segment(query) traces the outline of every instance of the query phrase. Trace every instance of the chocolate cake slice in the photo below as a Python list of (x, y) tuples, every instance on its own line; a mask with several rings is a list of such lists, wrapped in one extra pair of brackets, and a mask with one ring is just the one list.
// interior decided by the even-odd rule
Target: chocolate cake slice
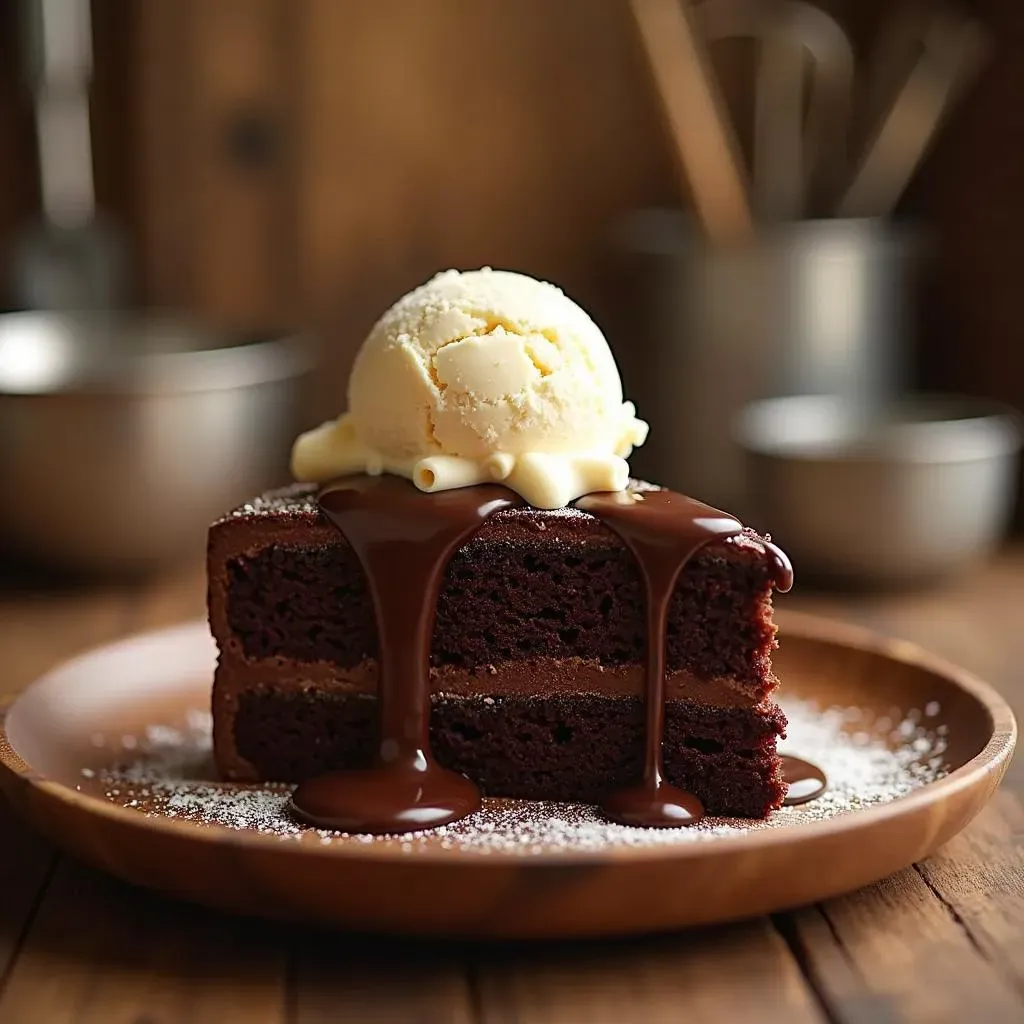
[[(437, 761), (474, 779), (487, 796), (593, 802), (640, 776), (644, 730), (645, 600), (635, 559), (616, 534), (596, 517), (573, 507), (545, 511), (525, 506), (495, 512), (449, 562), (440, 595), (431, 653), (431, 741)], [(213, 693), (215, 751), (218, 768), (230, 780), (301, 781), (334, 769), (366, 766), (376, 750), (377, 639), (374, 612), (359, 562), (341, 533), (320, 514), (313, 485), (297, 485), (256, 498), (212, 525), (209, 542), (209, 615), (220, 653)], [(663, 759), (668, 779), (699, 797), (709, 814), (761, 818), (780, 805), (786, 792), (775, 744), (787, 722), (774, 700), (772, 591), (777, 571), (774, 549), (750, 530), (708, 543), (684, 566), (669, 610)]]

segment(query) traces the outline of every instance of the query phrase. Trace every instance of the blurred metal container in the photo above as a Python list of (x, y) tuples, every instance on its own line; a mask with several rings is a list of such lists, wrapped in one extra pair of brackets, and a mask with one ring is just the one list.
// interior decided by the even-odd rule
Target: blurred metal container
[(870, 416), (850, 402), (835, 397), (799, 396), (753, 403), (739, 416), (735, 434), (746, 455), (756, 507), (751, 523), (770, 534), (790, 555), (798, 571), (840, 582), (864, 584), (904, 584), (946, 575), (987, 555), (1004, 536), (1020, 477), (1021, 420), (1005, 406), (979, 400), (946, 396), (905, 399)]
[(288, 448), (298, 426), (300, 386), (312, 363), (302, 338), (226, 346), (221, 339), (177, 319), (110, 314), (28, 313), (0, 315), (0, 547), (17, 556), (38, 559), (74, 570), (109, 572), (144, 570), (188, 552), (201, 552), (210, 520), (239, 501), (282, 480), (286, 470)]
[(876, 220), (821, 220), (765, 227), (751, 244), (723, 250), (707, 246), (681, 211), (645, 210), (634, 213), (616, 229), (616, 246), (626, 255), (629, 298), (622, 357), (629, 395), (652, 426), (649, 442), (634, 457), (639, 472), (710, 502), (742, 512), (744, 503), (743, 459), (731, 433), (734, 418), (748, 401), (794, 394), (837, 394), (866, 405), (877, 405), (900, 391), (905, 381), (913, 260), (921, 242), (915, 234)]

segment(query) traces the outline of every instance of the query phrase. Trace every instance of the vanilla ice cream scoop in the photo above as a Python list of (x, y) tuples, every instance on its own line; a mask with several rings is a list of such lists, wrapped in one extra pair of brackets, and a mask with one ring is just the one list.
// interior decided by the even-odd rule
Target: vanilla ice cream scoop
[(647, 426), (623, 398), (619, 373), (604, 336), (590, 317), (558, 288), (520, 274), (486, 269), (469, 272), (445, 271), (403, 297), (382, 316), (363, 343), (349, 380), (347, 414), (299, 437), (292, 452), (292, 472), (298, 480), (320, 482), (354, 472), (391, 473), (408, 477), (423, 491), (436, 491), (487, 482), (502, 482), (535, 508), (561, 508), (589, 491), (624, 490), (628, 480), (627, 456), (646, 439)]

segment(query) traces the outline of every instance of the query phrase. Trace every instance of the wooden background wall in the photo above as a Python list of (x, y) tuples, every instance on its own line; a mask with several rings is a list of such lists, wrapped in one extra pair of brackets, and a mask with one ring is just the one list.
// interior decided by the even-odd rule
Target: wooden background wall
[[(331, 326), (342, 360), (376, 313), (398, 292), (443, 266), (495, 263), (554, 278), (600, 313), (611, 298), (601, 274), (607, 226), (619, 213), (638, 205), (680, 201), (661, 124), (623, 0), (94, 0), (97, 65), (94, 101), (97, 176), (102, 200), (128, 231), (138, 257), (139, 299), (152, 304), (188, 307), (233, 330), (262, 334), (306, 323)], [(1003, 397), (1024, 406), (1024, 345), (1019, 344), (1017, 266), (1024, 221), (1024, 5), (1018, 0), (973, 0), (997, 42), (995, 58), (908, 195), (903, 210), (929, 219), (946, 245), (924, 310), (923, 382)], [(36, 204), (30, 107), (17, 75), (13, 3), (0, 3), (0, 261), (9, 254), (11, 230)], [(863, 43), (890, 0), (834, 0), (826, 5)], [(731, 94), (743, 90), (737, 62), (725, 71)]]

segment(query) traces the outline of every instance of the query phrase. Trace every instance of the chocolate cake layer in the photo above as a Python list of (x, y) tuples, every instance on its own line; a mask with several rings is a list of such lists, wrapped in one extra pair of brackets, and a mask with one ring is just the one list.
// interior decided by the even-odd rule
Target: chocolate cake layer
[[(578, 658), (611, 667), (644, 663), (644, 599), (634, 559), (615, 534), (589, 514), (572, 510), (514, 509), (494, 515), (450, 563), (441, 592), (431, 654), (432, 665), (476, 671), (508, 661)], [(210, 570), (211, 622), (224, 651), (249, 663), (279, 659), (294, 662), (326, 662), (346, 669), (376, 657), (377, 642), (373, 611), (361, 570), (351, 550), (335, 530), (321, 521), (306, 492), (292, 488), (286, 497), (251, 506), (215, 525), (211, 533)], [(687, 671), (703, 678), (726, 679), (759, 700), (774, 688), (770, 660), (776, 637), (771, 615), (772, 567), (759, 537), (751, 532), (707, 546), (681, 573), (669, 618), (667, 664), (669, 671)]]
[[(439, 763), (469, 775), (487, 795), (563, 801), (597, 802), (612, 789), (636, 779), (641, 768), (643, 707), (639, 698), (569, 695), (562, 697), (435, 697), (431, 721), (431, 743)], [(664, 746), (665, 770), (671, 781), (696, 794), (713, 814), (760, 818), (780, 804), (785, 792), (775, 751), (775, 736), (786, 727), (782, 711), (770, 700), (755, 708), (720, 709), (685, 701), (668, 702)], [(376, 701), (372, 696), (339, 694), (308, 686), (286, 691), (257, 683), (237, 694), (237, 709), (233, 721), (233, 742), (242, 761), (253, 768), (255, 777), (297, 782), (334, 769), (368, 766), (375, 746)]]

